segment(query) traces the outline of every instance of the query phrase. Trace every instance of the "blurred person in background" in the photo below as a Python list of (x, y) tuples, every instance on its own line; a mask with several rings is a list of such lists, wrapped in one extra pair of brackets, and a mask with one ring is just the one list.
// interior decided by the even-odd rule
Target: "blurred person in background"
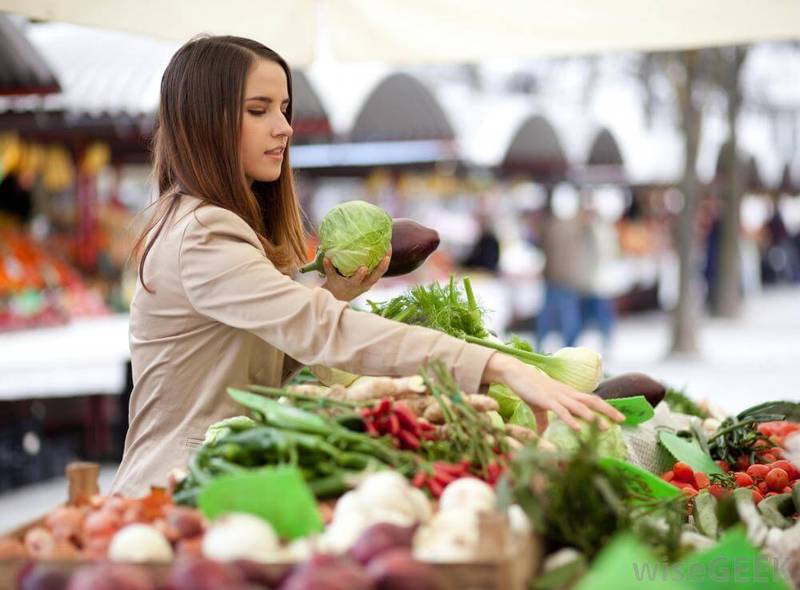
[(500, 257), (500, 243), (492, 227), (492, 221), (489, 215), (485, 212), (481, 212), (476, 216), (479, 229), (479, 234), (478, 238), (467, 257), (462, 261), (461, 266), (467, 269), (481, 270), (489, 273), (493, 275), (497, 274)]
[(536, 336), (537, 346), (540, 350), (549, 333), (555, 331), (561, 334), (565, 346), (574, 346), (581, 329), (581, 318), (579, 286), (581, 282), (580, 275), (583, 269), (580, 259), (583, 253), (583, 230), (582, 225), (574, 210), (578, 204), (571, 201), (578, 198), (572, 193), (554, 191), (547, 203), (545, 212), (541, 219), (539, 238), (540, 247), (545, 257), (543, 275), (545, 283), (545, 294), (543, 307), (536, 320)]
[(764, 283), (795, 282), (800, 281), (800, 254), (798, 250), (796, 241), (791, 236), (784, 220), (778, 198), (770, 199), (771, 215), (764, 229), (764, 238), (762, 262), (762, 279)]
[(583, 233), (581, 242), (582, 250), (579, 260), (583, 269), (578, 275), (581, 286), (580, 308), (581, 312), (581, 332), (589, 328), (596, 326), (601, 334), (604, 354), (610, 350), (610, 343), (616, 317), (613, 296), (619, 282), (616, 277), (620, 249), (617, 229), (607, 216), (599, 213), (591, 195), (586, 195), (582, 202), (580, 217)]

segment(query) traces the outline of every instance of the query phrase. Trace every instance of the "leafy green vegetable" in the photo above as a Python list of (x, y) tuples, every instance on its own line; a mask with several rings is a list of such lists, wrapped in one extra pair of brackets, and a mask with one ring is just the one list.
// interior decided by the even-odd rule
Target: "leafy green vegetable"
[[(573, 430), (561, 420), (550, 414), (550, 421), (548, 427), (543, 434), (543, 438), (565, 452), (575, 452), (580, 446), (581, 441), (593, 427), (590, 423), (581, 422), (581, 430), (577, 432)], [(598, 455), (626, 460), (628, 459), (628, 451), (622, 433), (621, 427), (598, 415), (598, 419), (606, 421), (608, 428), (604, 431), (598, 431), (595, 441)]]
[(317, 271), (324, 272), (322, 261), (324, 257), (329, 257), (333, 265), (344, 277), (352, 276), (360, 267), (365, 266), (371, 272), (387, 254), (391, 242), (392, 230), (392, 218), (382, 209), (364, 201), (355, 200), (343, 203), (333, 208), (323, 219), (318, 230), (320, 242), (317, 258), (313, 263), (302, 268), (301, 272)]
[(724, 473), (718, 465), (713, 461), (711, 456), (705, 453), (699, 445), (688, 441), (671, 432), (661, 431), (659, 434), (659, 441), (676, 460), (686, 463), (696, 471), (700, 471), (708, 475)]
[[(609, 469), (603, 466), (598, 438), (602, 433), (594, 423), (575, 439), (573, 449), (568, 452), (561, 450), (552, 451), (528, 444), (516, 454), (498, 488), (498, 499), (501, 507), (519, 504), (544, 540), (550, 551), (565, 546), (574, 547), (592, 559), (619, 531), (633, 531), (651, 543), (657, 542), (662, 549), (660, 553), (672, 556), (678, 545), (682, 524), (686, 521), (685, 500), (680, 494), (678, 498), (655, 499), (652, 494), (642, 494), (639, 487), (630, 485), (629, 475), (618, 469)], [(664, 522), (666, 527), (660, 525), (646, 526), (656, 521)], [(657, 536), (651, 532), (654, 528), (661, 530)]]
[(483, 313), (471, 292), (471, 288), (467, 290), (468, 279), (464, 279), (466, 294), (462, 293), (451, 276), (447, 287), (435, 282), (427, 286), (421, 285), (414, 286), (404, 294), (383, 303), (368, 301), (372, 312), (387, 318), (413, 325), (419, 325), (440, 331), (460, 339), (470, 336), (481, 338), (488, 336), (488, 332), (484, 326), (482, 317)]
[(736, 416), (724, 420), (713, 436), (709, 439), (708, 444), (710, 453), (714, 459), (721, 459), (733, 464), (741, 455), (748, 455), (750, 462), (754, 462), (757, 449), (759, 445), (772, 445), (770, 439), (758, 432), (758, 425), (763, 422), (780, 421), (800, 421), (800, 404), (786, 401), (774, 401), (756, 405), (743, 411)]
[(588, 393), (594, 391), (602, 376), (602, 360), (597, 352), (581, 347), (566, 347), (551, 355), (540, 354), (533, 351), (532, 347), (519, 337), (512, 337), (510, 344), (504, 344), (491, 336), (483, 323), (483, 312), (477, 303), (468, 277), (463, 278), (464, 295), (457, 287), (452, 275), (446, 288), (435, 282), (427, 286), (417, 285), (406, 293), (386, 302), (368, 301), (372, 312), (386, 318), (414, 325), (420, 325), (443, 332), (460, 339), (505, 353), (540, 369), (552, 378), (560, 381), (580, 391)]

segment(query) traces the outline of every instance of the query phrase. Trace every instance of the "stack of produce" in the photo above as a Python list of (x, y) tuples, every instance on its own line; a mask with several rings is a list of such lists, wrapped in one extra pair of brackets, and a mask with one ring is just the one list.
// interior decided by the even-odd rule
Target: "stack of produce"
[(115, 496), (94, 496), (76, 506), (62, 506), (54, 509), (47, 514), (40, 525), (29, 528), (21, 540), (9, 537), (0, 538), (0, 559), (22, 557), (43, 560), (101, 559), (107, 557), (120, 561), (143, 561), (152, 562), (169, 561), (176, 555), (197, 553), (205, 527), (205, 518), (195, 509), (175, 505), (164, 490), (154, 489), (148, 496), (138, 499)]
[(88, 289), (78, 272), (60, 258), (52, 254), (19, 228), (12, 225), (0, 226), (0, 331), (61, 324), (73, 317), (84, 317), (107, 314), (108, 310), (100, 296)]
[[(475, 476), (496, 484), (514, 439), (483, 410), (496, 408), (495, 402), (486, 395), (464, 396), (440, 363), (433, 363), (420, 377), (401, 380), (377, 379), (354, 384), (351, 389), (315, 387), (307, 385), (285, 390), (251, 386), (250, 391), (230, 389), (228, 393), (254, 415), (228, 420), (211, 428), (207, 440), (188, 465), (188, 474), (175, 492), (175, 501), (193, 504), (200, 489), (215, 477), (270, 466), (287, 465), (299, 467), (315, 496), (323, 498), (339, 495), (351, 487), (361, 473), (379, 469), (395, 469), (438, 497), (449, 483), (461, 477)], [(431, 421), (419, 417), (410, 407), (423, 391), (429, 392), (424, 401), (435, 404), (436, 412), (424, 410)]]

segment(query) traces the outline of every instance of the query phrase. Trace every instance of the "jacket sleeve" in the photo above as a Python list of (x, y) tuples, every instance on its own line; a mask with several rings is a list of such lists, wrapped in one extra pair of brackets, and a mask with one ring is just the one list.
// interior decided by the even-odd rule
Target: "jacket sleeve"
[(281, 274), (268, 259), (255, 233), (239, 216), (222, 208), (207, 206), (198, 209), (187, 223), (182, 236), (179, 265), (181, 282), (190, 303), (197, 312), (215, 321), (250, 332), (305, 365), (326, 365), (362, 375), (405, 376), (415, 374), (419, 366), (433, 359), (440, 359), (451, 369), (462, 390), (470, 392), (478, 391), (482, 374), (493, 351), (465, 342), (426, 328), (410, 326), (351, 309), (323, 288), (308, 288)]

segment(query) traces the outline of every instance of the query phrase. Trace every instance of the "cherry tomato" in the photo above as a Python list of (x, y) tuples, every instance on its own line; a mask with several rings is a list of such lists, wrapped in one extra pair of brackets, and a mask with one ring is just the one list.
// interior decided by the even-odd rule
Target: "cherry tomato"
[(761, 460), (768, 464), (775, 462), (777, 459), (776, 455), (772, 453), (767, 453), (760, 455)]
[(694, 475), (694, 479), (695, 485), (698, 490), (706, 488), (710, 485), (710, 481), (708, 476), (702, 472), (696, 472)]
[(773, 491), (781, 491), (788, 485), (789, 479), (787, 472), (780, 468), (774, 468), (766, 475), (765, 481), (769, 489)]
[(725, 493), (725, 488), (718, 484), (711, 484), (708, 488), (709, 492), (716, 498), (722, 497)]
[(779, 460), (769, 465), (769, 469), (780, 468), (787, 472), (789, 479), (796, 479), (798, 475), (798, 471), (793, 464), (786, 460)]
[(751, 476), (744, 472), (736, 472), (734, 477), (736, 482), (737, 487), (748, 487), (753, 486), (754, 482)]
[(763, 480), (766, 476), (770, 470), (770, 466), (759, 464), (754, 464), (749, 467), (746, 472), (752, 478), (757, 481)]
[(691, 467), (686, 464), (681, 462), (677, 462), (673, 467), (674, 479), (681, 482), (690, 483), (694, 483), (694, 473)]
[(718, 460), (716, 463), (720, 468), (723, 472), (727, 473), (731, 470), (730, 466), (726, 461), (722, 460)]
[(667, 482), (671, 482), (674, 478), (674, 471), (670, 470), (662, 474), (661, 478), (665, 481)]
[(739, 471), (745, 471), (750, 465), (749, 459), (745, 454), (736, 459), (735, 466)]
[(759, 503), (763, 500), (763, 495), (758, 491), (757, 490), (753, 490), (752, 492), (752, 496), (754, 503), (758, 504)]

